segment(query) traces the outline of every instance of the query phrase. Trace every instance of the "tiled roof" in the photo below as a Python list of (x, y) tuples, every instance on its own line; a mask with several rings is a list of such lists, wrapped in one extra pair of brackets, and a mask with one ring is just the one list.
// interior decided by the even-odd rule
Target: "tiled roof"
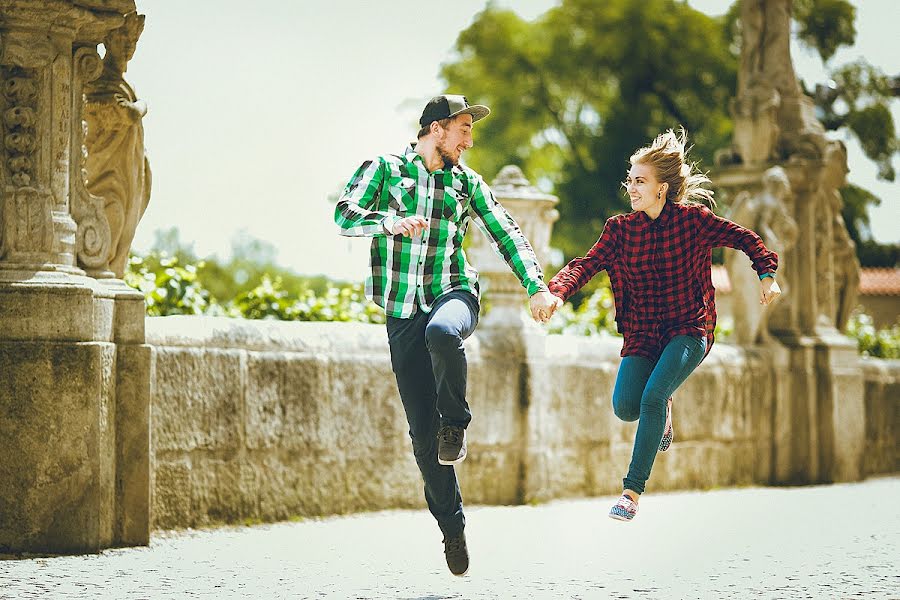
[(860, 280), (860, 294), (874, 296), (900, 296), (900, 268), (874, 268), (868, 267), (861, 269)]

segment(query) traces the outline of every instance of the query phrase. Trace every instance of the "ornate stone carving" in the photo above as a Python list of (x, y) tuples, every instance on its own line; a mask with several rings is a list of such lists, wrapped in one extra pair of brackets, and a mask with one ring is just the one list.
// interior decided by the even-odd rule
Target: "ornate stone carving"
[(38, 265), (42, 263), (46, 255), (53, 248), (52, 209), (52, 201), (49, 193), (44, 193), (32, 187), (17, 187), (8, 186), (5, 190), (1, 215), (3, 228), (0, 238), (0, 257), (26, 265)]
[(722, 165), (737, 162), (749, 165), (763, 164), (790, 157), (820, 159), (824, 154), (827, 143), (822, 126), (815, 117), (813, 102), (803, 94), (796, 77), (790, 55), (791, 0), (742, 0), (741, 5), (741, 34), (742, 47), (737, 96), (731, 103), (731, 110), (735, 123), (733, 147), (716, 154), (717, 163)]
[[(768, 248), (778, 253), (782, 263), (779, 268), (779, 282), (789, 299), (787, 279), (780, 275), (791, 268), (789, 264), (785, 270), (784, 257), (797, 241), (798, 229), (797, 224), (791, 215), (792, 194), (788, 177), (782, 167), (772, 167), (762, 176), (763, 190), (755, 194), (745, 191), (739, 193), (733, 203), (730, 216), (732, 220), (757, 232), (762, 238)], [(727, 254), (726, 265), (733, 287), (733, 299), (736, 343), (747, 344), (767, 342), (770, 338), (767, 325), (769, 310), (758, 303), (759, 281), (757, 275), (750, 269), (743, 252), (731, 251)]]
[(830, 316), (835, 326), (839, 331), (844, 332), (851, 313), (857, 304), (860, 276), (860, 264), (856, 254), (855, 244), (851, 239), (842, 216), (843, 201), (839, 190), (846, 184), (846, 175), (848, 171), (846, 148), (841, 141), (831, 141), (826, 152), (826, 166), (823, 177), (822, 190), (824, 203), (823, 210), (829, 217), (831, 266), (831, 289)]
[(35, 74), (33, 70), (15, 67), (2, 69), (3, 91), (7, 108), (3, 111), (4, 141), (7, 159), (6, 164), (9, 180), (17, 187), (25, 187), (30, 185), (34, 179), (34, 168), (33, 154), (35, 149), (36, 129), (36, 121), (35, 116), (37, 91), (35, 81)]
[[(554, 206), (559, 201), (557, 197), (543, 193), (529, 183), (519, 167), (510, 165), (503, 168), (491, 185), (497, 199), (514, 218), (533, 247), (540, 264), (544, 266), (547, 262), (552, 225), (560, 217)], [(530, 318), (522, 320), (524, 296), (523, 288), (504, 261), (498, 257), (487, 238), (479, 233), (472, 237), (468, 253), (472, 258), (473, 265), (478, 269), (484, 286), (486, 303), (490, 308), (482, 322), (485, 327), (532, 327), (533, 323)]]
[(144, 16), (133, 12), (127, 15), (123, 26), (111, 32), (105, 41), (107, 52), (103, 62), (102, 75), (85, 86), (86, 102), (84, 116), (87, 122), (86, 149), (86, 184), (90, 194), (103, 199), (104, 212), (110, 231), (110, 243), (107, 259), (110, 267), (117, 277), (121, 277), (125, 269), (131, 244), (138, 224), (149, 202), (151, 183), (151, 172), (145, 152), (142, 119), (148, 110), (145, 103), (138, 99), (133, 89), (124, 79), (127, 64), (133, 55), (144, 24)]
[(88, 274), (99, 277), (111, 276), (109, 269), (109, 251), (111, 244), (111, 235), (104, 209), (104, 200), (90, 193), (85, 184), (85, 168), (86, 150), (84, 145), (85, 125), (82, 119), (83, 111), (83, 91), (85, 83), (98, 77), (102, 71), (102, 61), (94, 48), (77, 48), (74, 54), (73, 84), (72, 137), (72, 148), (70, 164), (71, 199), (71, 213), (77, 225), (76, 242), (76, 252), (78, 263)]

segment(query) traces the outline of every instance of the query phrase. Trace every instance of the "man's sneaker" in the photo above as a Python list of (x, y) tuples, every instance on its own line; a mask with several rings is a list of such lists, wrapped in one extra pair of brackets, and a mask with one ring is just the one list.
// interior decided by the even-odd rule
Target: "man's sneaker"
[(638, 510), (638, 504), (631, 499), (628, 495), (623, 493), (615, 505), (611, 509), (609, 513), (609, 517), (617, 520), (626, 521), (632, 521)]
[(462, 463), (465, 459), (467, 455), (466, 436), (464, 428), (457, 426), (445, 426), (440, 428), (438, 435), (438, 462), (442, 465), (456, 465)]
[(443, 541), (445, 549), (444, 550), (448, 567), (453, 574), (459, 576), (465, 575), (469, 567), (469, 558), (465, 536), (462, 530), (457, 536), (449, 537), (445, 537)]
[(667, 408), (665, 429), (659, 445), (659, 452), (666, 452), (670, 447), (674, 438), (674, 433), (672, 419), (672, 404), (673, 400), (671, 396), (667, 401)]

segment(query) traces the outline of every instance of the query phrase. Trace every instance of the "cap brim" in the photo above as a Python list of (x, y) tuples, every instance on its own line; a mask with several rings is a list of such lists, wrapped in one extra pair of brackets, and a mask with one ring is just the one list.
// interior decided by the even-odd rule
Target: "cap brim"
[(470, 114), (473, 118), (473, 123), (478, 121), (489, 115), (491, 111), (487, 106), (481, 105), (471, 105), (448, 116), (448, 118), (452, 118), (462, 114)]

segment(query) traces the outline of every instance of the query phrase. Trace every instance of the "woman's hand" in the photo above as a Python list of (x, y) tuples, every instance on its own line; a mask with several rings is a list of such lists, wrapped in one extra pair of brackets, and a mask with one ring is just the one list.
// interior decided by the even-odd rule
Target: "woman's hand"
[(563, 305), (563, 300), (547, 291), (540, 291), (531, 296), (530, 305), (532, 315), (535, 321), (543, 323), (548, 322), (558, 308)]
[(767, 305), (771, 303), (782, 294), (779, 286), (774, 277), (766, 277), (759, 281), (761, 285), (760, 298), (760, 304)]

